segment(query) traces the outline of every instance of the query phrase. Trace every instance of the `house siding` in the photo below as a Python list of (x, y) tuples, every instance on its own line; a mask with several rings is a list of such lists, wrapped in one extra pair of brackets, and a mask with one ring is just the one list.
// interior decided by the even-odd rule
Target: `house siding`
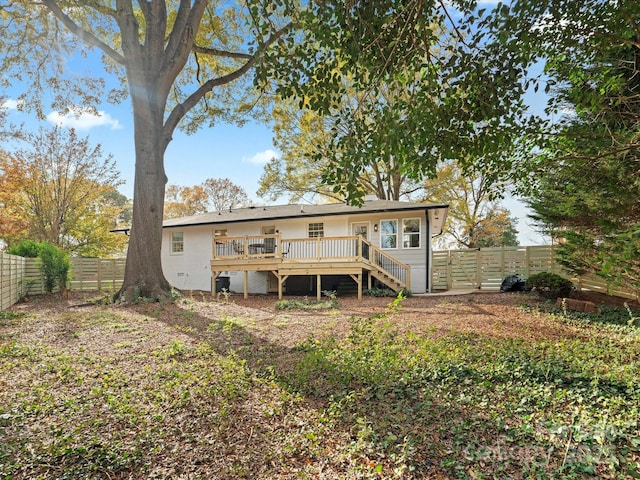
[[(210, 266), (211, 248), (211, 241), (213, 234), (213, 230), (210, 226), (204, 227), (193, 226), (171, 229), (164, 229), (162, 244), (162, 265), (165, 276), (172, 286), (181, 290), (210, 290), (212, 276)], [(171, 253), (171, 244), (172, 232), (182, 231), (184, 235), (184, 249), (182, 253)]]

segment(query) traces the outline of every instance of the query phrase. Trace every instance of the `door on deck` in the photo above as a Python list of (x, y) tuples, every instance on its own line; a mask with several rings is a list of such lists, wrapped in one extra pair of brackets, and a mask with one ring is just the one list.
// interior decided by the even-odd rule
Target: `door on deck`
[[(352, 235), (357, 236), (362, 236), (364, 240), (368, 240), (369, 222), (359, 222), (355, 223), (352, 223)], [(363, 249), (362, 256), (367, 259), (369, 258), (368, 244), (363, 244)]]
[[(269, 293), (273, 293), (278, 291), (278, 278), (271, 272), (267, 272), (268, 284), (267, 289)], [(275, 253), (276, 249), (276, 238), (264, 238), (264, 253), (271, 254)], [(264, 235), (271, 235), (276, 233), (275, 226), (261, 226), (261, 233)]]
[[(271, 254), (275, 252), (276, 246), (276, 242), (275, 238), (266, 238), (264, 241), (264, 253), (269, 253)], [(275, 226), (261, 226), (261, 233), (264, 235), (274, 235), (276, 230)]]

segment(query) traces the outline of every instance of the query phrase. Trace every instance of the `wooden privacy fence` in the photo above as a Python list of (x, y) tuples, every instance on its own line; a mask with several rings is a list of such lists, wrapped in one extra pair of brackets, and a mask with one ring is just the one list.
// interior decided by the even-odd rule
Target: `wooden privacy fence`
[[(18, 301), (22, 296), (45, 294), (44, 279), (38, 265), (38, 259), (32, 258), (26, 258), (0, 253), (0, 258), (2, 274), (0, 288), (1, 309), (7, 308)], [(71, 258), (71, 280), (70, 284), (71, 290), (80, 291), (99, 291), (106, 290), (114, 293), (122, 284), (124, 276), (125, 259)]]
[[(70, 272), (71, 278), (70, 286), (71, 290), (80, 291), (98, 291), (107, 290), (115, 292), (122, 284), (124, 276), (125, 259), (74, 258), (71, 258), (71, 268)], [(25, 264), (25, 280), (29, 285), (28, 294), (45, 294), (44, 279), (38, 265), (38, 260), (33, 258), (27, 258)]]
[(22, 290), (24, 286), (25, 270), (25, 258), (7, 254), (0, 252), (0, 310), (4, 310), (18, 301), (23, 295)]
[(492, 291), (499, 291), (502, 282), (507, 275), (518, 274), (526, 278), (536, 273), (545, 272), (556, 273), (570, 279), (579, 290), (590, 290), (640, 301), (640, 290), (630, 286), (615, 286), (594, 275), (576, 276), (566, 271), (556, 260), (556, 248), (552, 246), (516, 246), (490, 248), (438, 251), (433, 251), (433, 288), (437, 290), (474, 289)]

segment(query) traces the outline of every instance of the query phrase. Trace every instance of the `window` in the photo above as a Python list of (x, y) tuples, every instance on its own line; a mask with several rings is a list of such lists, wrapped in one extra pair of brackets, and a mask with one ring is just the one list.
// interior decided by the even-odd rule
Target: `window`
[(171, 253), (184, 253), (184, 232), (173, 232), (171, 240)]
[(420, 248), (420, 218), (413, 218), (411, 219), (403, 219), (403, 248)]
[(397, 220), (382, 220), (380, 223), (380, 236), (381, 248), (386, 249), (390, 249), (397, 248), (398, 242), (398, 224)]
[(309, 238), (313, 238), (324, 237), (324, 224), (322, 223), (310, 223), (308, 226), (308, 236)]

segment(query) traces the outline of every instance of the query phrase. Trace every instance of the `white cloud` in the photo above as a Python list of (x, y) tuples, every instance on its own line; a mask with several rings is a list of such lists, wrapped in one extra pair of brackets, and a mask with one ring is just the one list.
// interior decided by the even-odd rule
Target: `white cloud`
[(271, 159), (280, 157), (280, 153), (270, 149), (268, 149), (261, 152), (256, 153), (256, 154), (249, 158), (243, 158), (244, 162), (250, 163), (258, 165), (263, 165), (269, 162)]
[(109, 114), (102, 111), (95, 111), (85, 109), (77, 111), (68, 111), (64, 116), (57, 112), (52, 112), (47, 115), (47, 120), (52, 123), (61, 126), (69, 128), (74, 128), (78, 130), (88, 130), (95, 127), (107, 126), (114, 130), (122, 129), (123, 127), (117, 119), (112, 118)]
[(6, 100), (0, 104), (0, 108), (8, 110), (16, 110), (18, 107), (18, 103), (17, 101), (12, 99), (7, 99), (9, 100)]

